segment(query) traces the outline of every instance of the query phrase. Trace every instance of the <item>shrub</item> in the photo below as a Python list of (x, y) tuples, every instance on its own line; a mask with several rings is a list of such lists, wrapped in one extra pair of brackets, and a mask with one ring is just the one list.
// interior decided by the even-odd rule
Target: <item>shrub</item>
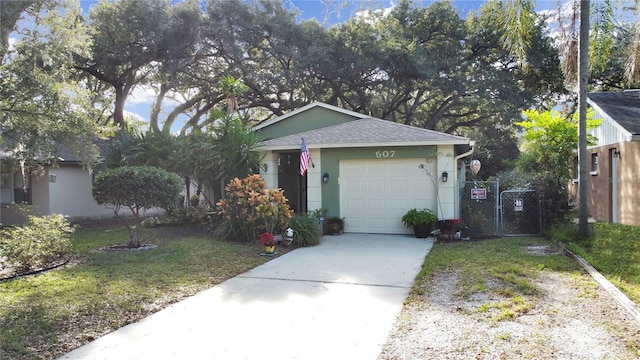
[(24, 272), (29, 270), (45, 268), (56, 264), (68, 256), (71, 250), (71, 242), (69, 237), (75, 230), (64, 215), (54, 214), (40, 217), (29, 215), (27, 224), (21, 227), (6, 228), (0, 231), (0, 257), (5, 257), (11, 266), (16, 267), (18, 271)]
[(184, 207), (177, 207), (166, 216), (154, 216), (145, 218), (142, 222), (142, 225), (148, 228), (167, 226), (194, 225), (195, 226), (205, 226), (205, 222), (210, 224), (211, 220), (207, 214), (205, 214), (204, 210), (199, 208), (191, 207), (185, 209)]
[(260, 233), (267, 232), (274, 234), (283, 232), (288, 226), (292, 213), (282, 189), (268, 189), (266, 183), (257, 173), (241, 180), (237, 178), (229, 182), (225, 188), (226, 198), (217, 202), (218, 212), (222, 217), (223, 223), (217, 228), (215, 233), (219, 238), (247, 242), (257, 239)]
[[(180, 198), (180, 192), (183, 186), (181, 178), (177, 175), (158, 168), (147, 166), (126, 166), (118, 168), (109, 169), (97, 175), (93, 187), (93, 196), (99, 204), (103, 204), (113, 209), (115, 215), (123, 221), (129, 230), (128, 247), (140, 247), (138, 236), (138, 226), (142, 220), (141, 211), (155, 207), (168, 209), (176, 206)], [(127, 223), (119, 214), (120, 208), (128, 208), (134, 217), (134, 224)]]
[(299, 214), (295, 213), (292, 217), (288, 225), (294, 230), (294, 244), (304, 247), (309, 246), (314, 246), (320, 243), (321, 231), (318, 225), (317, 219), (313, 216), (305, 213)]

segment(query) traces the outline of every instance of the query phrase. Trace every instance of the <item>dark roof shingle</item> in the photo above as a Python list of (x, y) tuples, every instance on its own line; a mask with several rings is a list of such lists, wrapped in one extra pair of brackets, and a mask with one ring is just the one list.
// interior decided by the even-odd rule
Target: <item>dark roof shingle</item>
[(401, 124), (385, 120), (373, 118), (367, 118), (350, 121), (345, 123), (264, 141), (261, 145), (265, 147), (288, 147), (295, 148), (300, 146), (302, 137), (310, 148), (329, 147), (350, 147), (394, 144), (399, 145), (434, 144), (469, 144), (468, 138)]
[(603, 111), (609, 116), (633, 135), (640, 134), (640, 90), (635, 90), (631, 91), (613, 92), (589, 93), (588, 96), (589, 100)]

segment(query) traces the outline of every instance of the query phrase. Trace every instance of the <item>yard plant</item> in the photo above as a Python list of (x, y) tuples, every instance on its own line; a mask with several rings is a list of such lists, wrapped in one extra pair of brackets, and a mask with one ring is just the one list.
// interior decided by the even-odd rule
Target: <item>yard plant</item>
[[(141, 243), (138, 237), (138, 227), (143, 218), (145, 210), (155, 207), (165, 209), (174, 208), (179, 204), (182, 182), (178, 175), (156, 167), (146, 166), (124, 166), (113, 169), (108, 169), (96, 176), (92, 190), (93, 196), (98, 204), (103, 204), (112, 209), (115, 215), (122, 220), (129, 230), (127, 246), (132, 248), (140, 247)], [(129, 209), (134, 221), (127, 221), (119, 211), (124, 208)]]
[(31, 270), (38, 270), (65, 262), (71, 250), (71, 243), (69, 237), (75, 230), (64, 215), (55, 214), (40, 217), (29, 215), (27, 223), (23, 226), (11, 227), (0, 230), (0, 268), (2, 264), (4, 258), (7, 264), (18, 271), (23, 272)]

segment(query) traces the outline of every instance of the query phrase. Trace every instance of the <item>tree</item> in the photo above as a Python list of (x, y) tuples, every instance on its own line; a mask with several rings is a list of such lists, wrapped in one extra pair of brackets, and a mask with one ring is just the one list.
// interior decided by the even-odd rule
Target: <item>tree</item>
[[(92, 41), (93, 47), (91, 56), (78, 57), (76, 68), (97, 79), (110, 85), (114, 94), (113, 123), (117, 126), (124, 127), (124, 108), (127, 98), (136, 86), (141, 86), (158, 71), (158, 67), (165, 66), (168, 73), (179, 66), (179, 60), (184, 58), (193, 59), (192, 49), (196, 32), (190, 30), (190, 26), (199, 26), (197, 21), (191, 23), (182, 17), (185, 13), (173, 10), (170, 0), (120, 0), (115, 2), (102, 1), (92, 8), (89, 15), (93, 31)], [(181, 7), (184, 5), (178, 4), (174, 7)]]
[(212, 177), (204, 178), (199, 178), (212, 189), (219, 189), (220, 193), (215, 194), (221, 197), (224, 193), (224, 187), (227, 182), (236, 177), (243, 178), (249, 175), (258, 173), (260, 168), (264, 168), (260, 154), (257, 150), (258, 145), (264, 139), (256, 132), (251, 130), (249, 126), (245, 125), (241, 122), (240, 118), (232, 114), (224, 114), (220, 118), (218, 123), (212, 126), (211, 131), (213, 135), (211, 139), (211, 151), (209, 154), (209, 166), (203, 169), (202, 174), (216, 174)]
[(63, 3), (62, 8), (33, 14), (31, 28), (18, 29), (21, 39), (3, 59), (0, 69), (0, 125), (2, 129), (2, 147), (11, 150), (11, 157), (22, 164), (37, 165), (57, 159), (62, 149), (71, 150), (87, 164), (91, 164), (97, 160), (97, 149), (93, 143), (94, 139), (107, 133), (92, 120), (94, 109), (91, 105), (92, 94), (81, 86), (79, 78), (73, 67), (73, 57), (81, 55), (88, 55), (91, 42), (86, 28), (80, 19), (81, 10), (77, 3)]
[(488, 126), (484, 128), (478, 128), (469, 132), (465, 132), (464, 135), (476, 141), (474, 149), (473, 157), (481, 162), (482, 166), (482, 171), (476, 175), (479, 178), (486, 179), (513, 168), (520, 153), (518, 146), (518, 139), (515, 134), (512, 127), (502, 127), (498, 126), (492, 127)]
[(9, 47), (9, 36), (15, 29), (16, 24), (20, 18), (30, 7), (34, 13), (37, 13), (40, 8), (44, 6), (45, 2), (44, 0), (0, 0), (0, 57), (4, 57)]
[[(559, 186), (564, 186), (570, 179), (574, 160), (577, 155), (578, 145), (578, 115), (569, 118), (558, 111), (552, 110), (545, 111), (527, 110), (523, 112), (526, 120), (515, 123), (524, 130), (521, 156), (518, 162), (518, 167), (524, 172), (548, 174), (557, 178)], [(599, 120), (588, 119), (587, 129), (592, 129), (601, 124)], [(589, 144), (594, 144), (597, 139), (590, 135), (587, 139)], [(591, 118), (592, 112), (588, 116)]]
[[(138, 234), (138, 228), (142, 218), (144, 210), (156, 207), (166, 209), (177, 206), (180, 200), (180, 193), (182, 189), (181, 180), (177, 175), (158, 168), (146, 166), (124, 166), (118, 168), (105, 170), (96, 176), (92, 190), (93, 196), (97, 202), (111, 208), (116, 216), (125, 224), (129, 231), (129, 239), (126, 246), (133, 248), (140, 247), (141, 243)], [(119, 211), (123, 208), (128, 208), (133, 216), (133, 223), (128, 222)]]

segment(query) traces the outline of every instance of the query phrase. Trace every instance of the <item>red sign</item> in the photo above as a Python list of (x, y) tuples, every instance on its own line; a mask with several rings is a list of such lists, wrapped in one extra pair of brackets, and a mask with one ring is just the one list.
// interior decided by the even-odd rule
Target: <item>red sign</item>
[(471, 199), (476, 200), (482, 200), (486, 199), (486, 189), (482, 188), (472, 188), (471, 191)]

